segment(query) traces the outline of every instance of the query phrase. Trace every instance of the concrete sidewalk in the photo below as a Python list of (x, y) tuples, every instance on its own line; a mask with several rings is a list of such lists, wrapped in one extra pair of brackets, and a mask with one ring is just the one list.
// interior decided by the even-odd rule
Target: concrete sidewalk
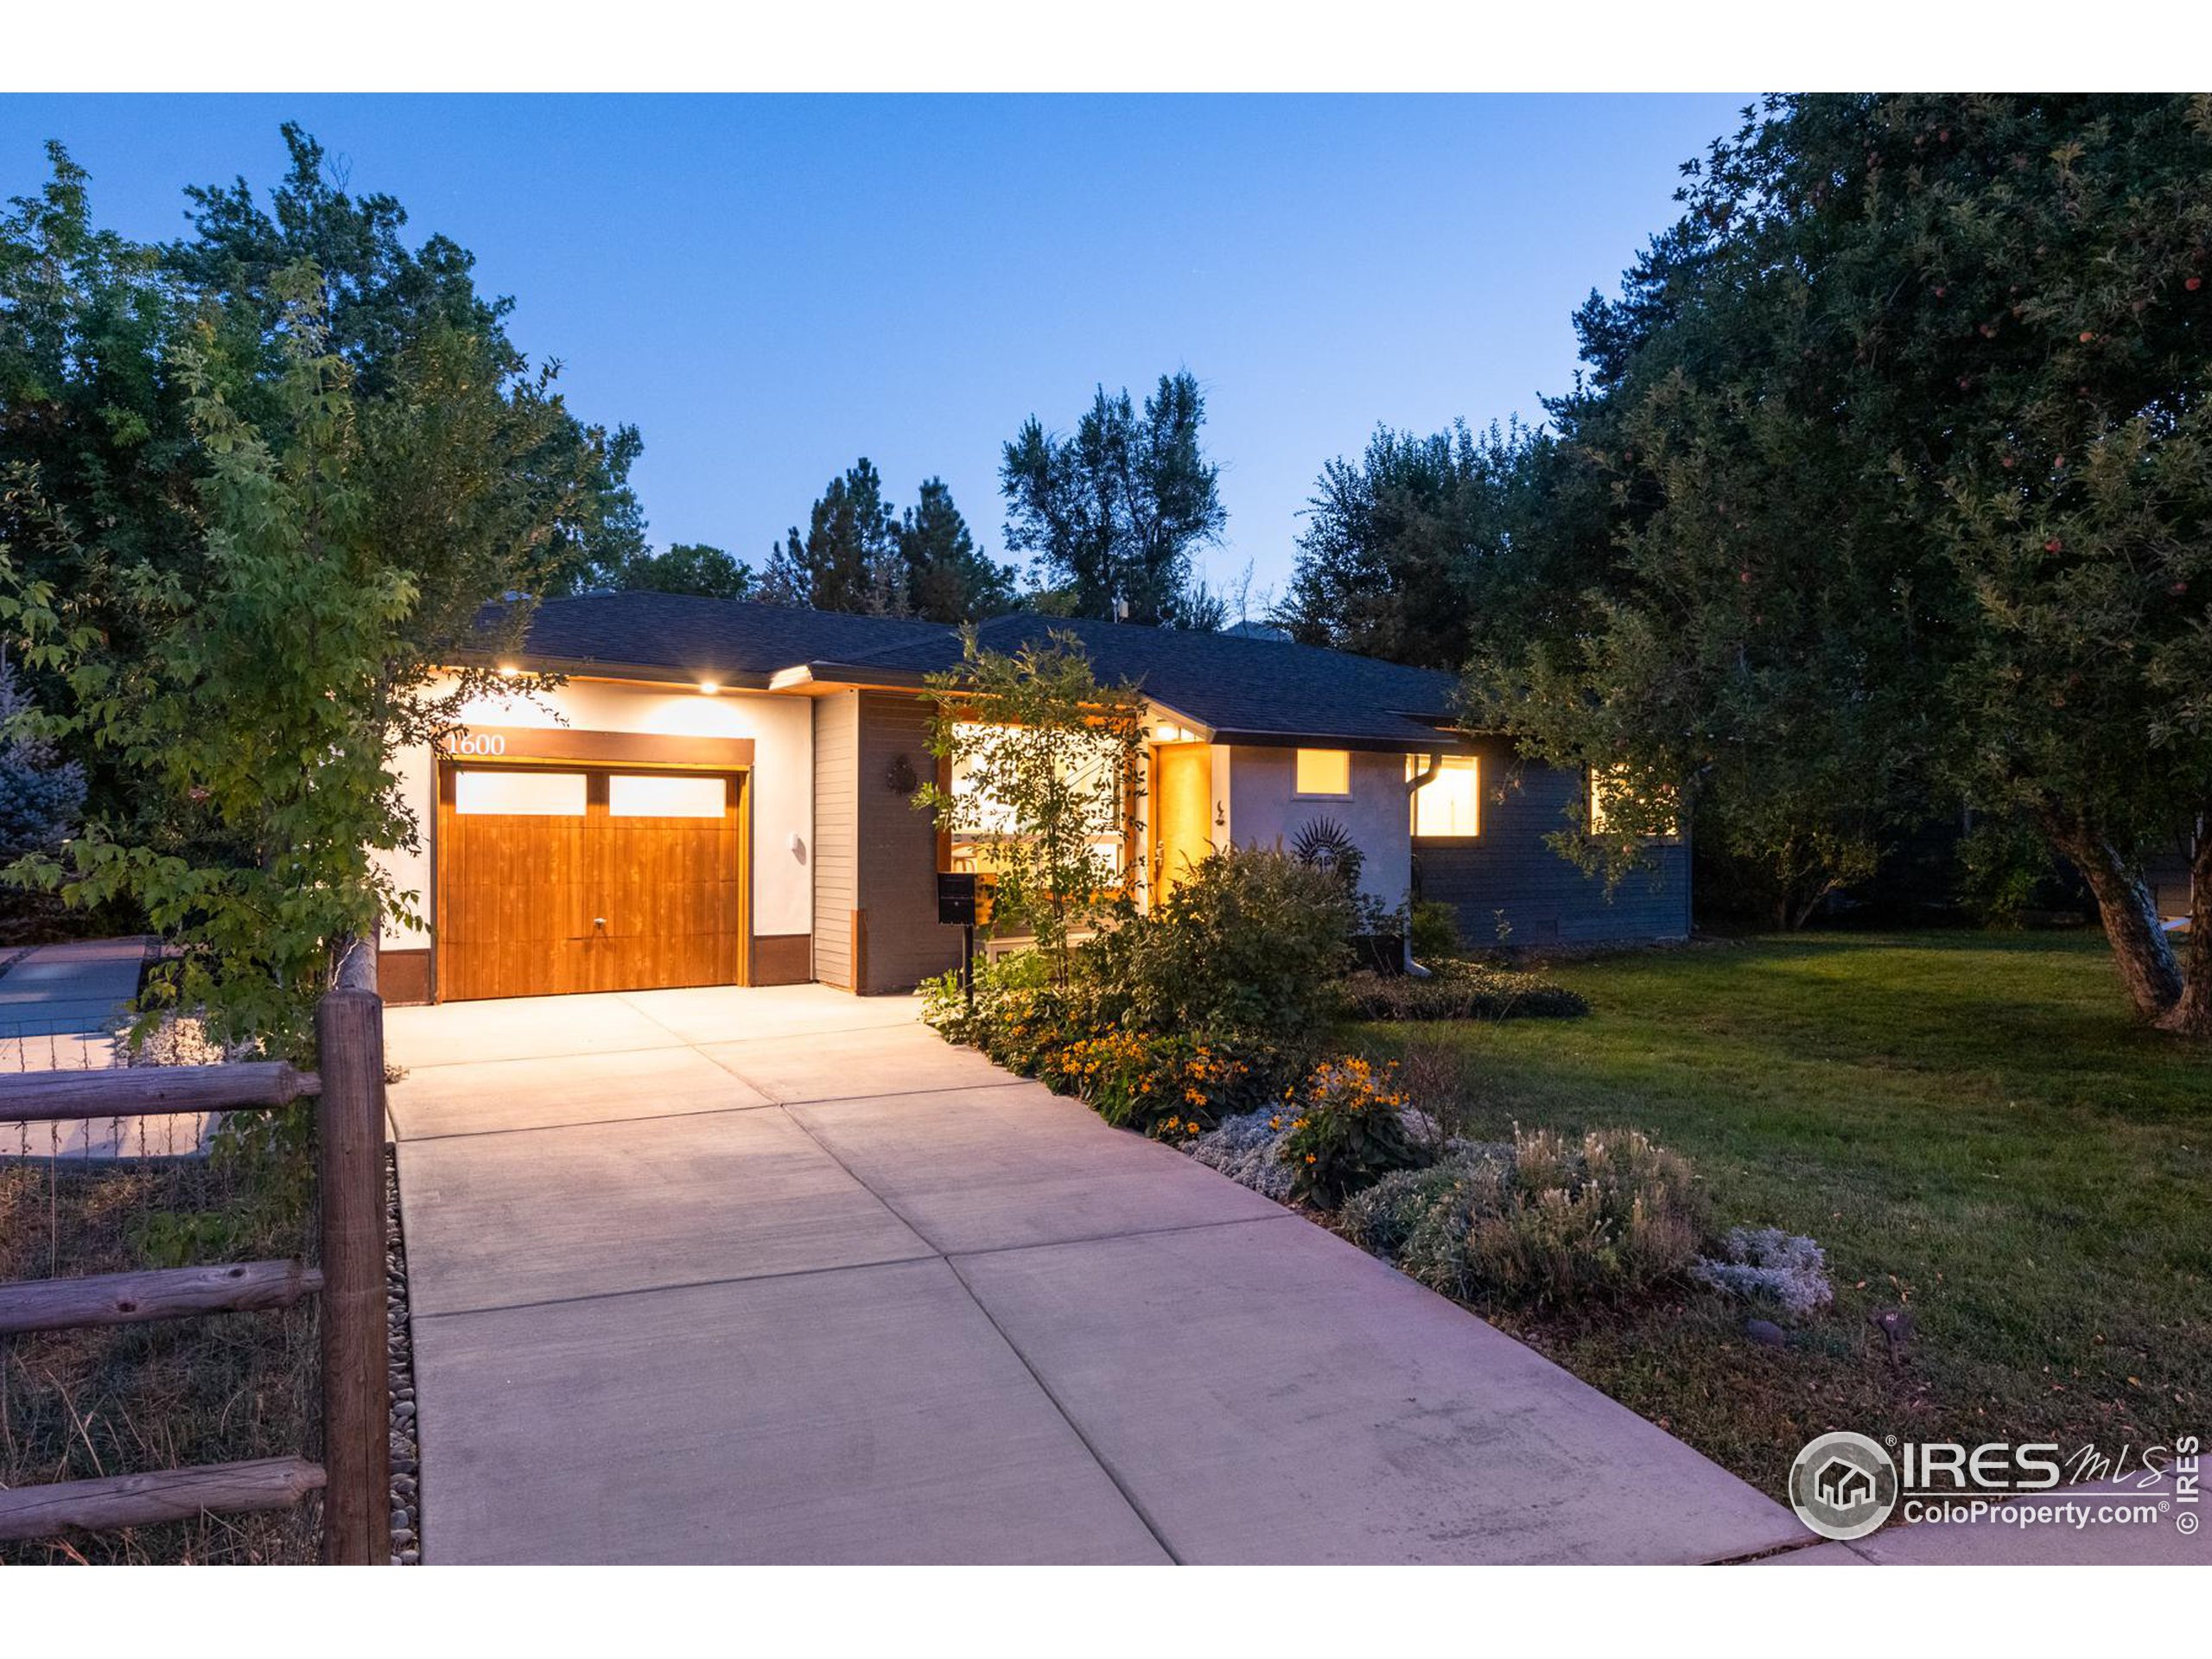
[(110, 1064), (111, 1035), (116, 1021), (136, 997), (149, 942), (140, 937), (67, 942), (34, 946), (0, 977), (0, 1065), (10, 1070), (73, 1069)]
[(806, 988), (639, 994), (391, 1010), (389, 1052), (412, 1071), (391, 1089), (413, 1303), (424, 1559), (434, 1561), (1696, 1561), (1742, 1558), (1808, 1539), (1789, 1513), (1645, 1421), (1363, 1253), (1166, 1148), (1131, 1135), (918, 1027), (912, 1004)]
[[(150, 941), (136, 937), (65, 942), (32, 947), (0, 977), (0, 1071), (102, 1070), (120, 1063), (115, 1032), (136, 997)], [(210, 1114), (29, 1125), (0, 1121), (0, 1155), (80, 1158), (185, 1154), (199, 1151), (214, 1119)]]

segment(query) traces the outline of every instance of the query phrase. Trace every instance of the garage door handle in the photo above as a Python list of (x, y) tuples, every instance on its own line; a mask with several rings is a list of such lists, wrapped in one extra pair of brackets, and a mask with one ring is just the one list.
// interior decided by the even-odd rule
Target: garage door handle
[(607, 919), (603, 917), (594, 918), (594, 928), (603, 930), (607, 925)]

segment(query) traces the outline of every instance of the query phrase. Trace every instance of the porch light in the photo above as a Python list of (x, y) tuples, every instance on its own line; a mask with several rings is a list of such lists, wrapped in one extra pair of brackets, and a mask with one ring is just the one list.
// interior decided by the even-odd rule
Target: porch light
[(518, 666), (510, 664), (499, 664), (498, 671), (502, 677), (517, 677), (520, 671)]
[(717, 682), (711, 680), (700, 680), (697, 689), (702, 694), (709, 696), (715, 695), (721, 689)]

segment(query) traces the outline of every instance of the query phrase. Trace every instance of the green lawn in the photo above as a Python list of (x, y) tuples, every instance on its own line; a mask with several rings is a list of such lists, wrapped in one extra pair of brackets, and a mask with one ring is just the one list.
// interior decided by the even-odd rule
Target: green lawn
[[(1622, 1314), (1579, 1319), (1498, 1319), (1583, 1376), (1773, 1493), (1802, 1442), (1825, 1429), (2096, 1444), (2107, 1452), (2205, 1430), (2205, 1384), (2212, 1376), (2212, 1060), (2133, 1025), (2101, 940), (2091, 936), (1828, 935), (1625, 956), (1558, 967), (1555, 977), (1589, 997), (1584, 1019), (1357, 1028), (1366, 1047), (1386, 1055), (1408, 1040), (1447, 1042), (1462, 1056), (1478, 1128), (1636, 1126), (1693, 1160), (1724, 1224), (1780, 1224), (1826, 1247), (1839, 1300), (1777, 1351), (1745, 1338), (1742, 1311), (1700, 1291)], [(1897, 1357), (1872, 1317), (1909, 1308), (1914, 1332)]]

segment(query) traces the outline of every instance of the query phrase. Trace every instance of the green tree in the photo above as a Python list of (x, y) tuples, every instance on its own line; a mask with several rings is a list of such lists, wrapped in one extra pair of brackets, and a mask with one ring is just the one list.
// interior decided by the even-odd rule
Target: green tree
[(1652, 783), (1725, 762), (1727, 744), (1802, 753), (1807, 774), (1863, 779), (1872, 812), (1927, 788), (2034, 822), (2092, 887), (2123, 980), (2140, 1012), (2193, 1035), (2212, 1035), (2212, 838), (2200, 837), (2188, 972), (2175, 962), (2139, 878), (2144, 849), (2212, 814), (2212, 569), (2208, 262), (2212, 244), (2212, 99), (2195, 98), (1811, 96), (1770, 99), (1689, 172), (1683, 220), (1641, 261), (1618, 304), (1596, 301), (1580, 317), (1594, 384), (1566, 408), (1567, 441), (1606, 483), (1620, 569), (1583, 594), (1583, 634), (1489, 666), (1484, 690), (1528, 728), (1571, 747), (1585, 702), (1625, 682), (1608, 736)]
[[(281, 129), (290, 164), (264, 205), (248, 181), (187, 188), (192, 234), (160, 250), (161, 264), (194, 297), (217, 303), (231, 326), (254, 332), (267, 354), (278, 353), (290, 272), (316, 270), (329, 353), (349, 365), (359, 397), (382, 397), (398, 382), (404, 352), (429, 334), (475, 341), (480, 373), (494, 382), (528, 372), (524, 357), (505, 332), (513, 299), (483, 296), (474, 285), (474, 255), (442, 234), (408, 246), (406, 209), (389, 194), (350, 194), (343, 168), (296, 123)], [(643, 444), (635, 429), (588, 426), (564, 410), (531, 453), (515, 458), (512, 487), (533, 499), (556, 496), (566, 503), (547, 543), (548, 588), (554, 592), (608, 585), (626, 561), (646, 552), (643, 514), (627, 480)], [(276, 365), (264, 362), (257, 378), (273, 385)], [(233, 391), (260, 418), (243, 385)], [(243, 357), (241, 340), (228, 349)]]
[(904, 568), (904, 588), (912, 613), (927, 620), (948, 623), (983, 620), (1016, 608), (1014, 569), (994, 562), (976, 548), (967, 524), (943, 480), (933, 477), (922, 483), (917, 505), (904, 511), (896, 534)]
[(1101, 387), (1071, 435), (1051, 434), (1033, 415), (1004, 448), (1000, 483), (1007, 505), (1007, 549), (1031, 554), (1042, 587), (1062, 594), (1061, 613), (1103, 617), (1123, 603), (1133, 623), (1219, 626), (1222, 607), (1193, 589), (1193, 555), (1219, 540), (1227, 519), (1217, 493), (1218, 467), (1206, 460), (1200, 442), (1205, 398), (1194, 376), (1185, 371), (1162, 378), (1139, 412), (1126, 389), (1111, 397)]
[[(569, 417), (543, 377), (483, 378), (479, 341), (453, 325), (433, 326), (391, 356), (379, 395), (366, 396), (323, 327), (321, 278), (306, 268), (277, 277), (279, 373), (260, 378), (265, 355), (232, 356), (239, 331), (211, 314), (175, 348), (170, 369), (187, 394), (189, 431), (205, 457), (199, 511), (207, 529), (192, 581), (160, 560), (111, 558), (118, 605), (131, 613), (144, 648), (124, 656), (103, 649), (88, 600), (11, 563), (0, 566), (0, 612), (31, 660), (64, 677), (69, 696), (30, 734), (86, 741), (143, 779), (166, 808), (157, 821), (97, 814), (60, 857), (34, 855), (10, 867), (10, 879), (58, 891), (73, 906), (130, 898), (183, 953), (161, 968), (156, 995), (207, 1012), (216, 1035), (298, 1055), (310, 1040), (312, 1007), (346, 947), (412, 910), (371, 858), (374, 850), (415, 846), (420, 832), (396, 774), (395, 753), (451, 728), (466, 698), (512, 683), (476, 669), (448, 681), (439, 671), (467, 645), (495, 652), (519, 639), (528, 606), (510, 606), (486, 626), (485, 601), (531, 585), (567, 499), (513, 487), (512, 474)], [(50, 535), (74, 533), (59, 516)]]
[(752, 569), (718, 547), (702, 543), (673, 543), (661, 552), (645, 552), (629, 557), (616, 569), (614, 586), (620, 590), (656, 592), (742, 601), (753, 596), (754, 576)]
[(770, 602), (831, 611), (880, 615), (903, 615), (909, 610), (898, 521), (882, 493), (880, 476), (868, 458), (862, 457), (840, 478), (832, 480), (813, 506), (804, 537), (794, 525), (785, 539), (776, 543), (762, 575), (760, 597)]
[(951, 767), (953, 788), (926, 785), (914, 797), (915, 806), (932, 810), (941, 830), (973, 840), (979, 868), (995, 876), (994, 927), (1031, 938), (1061, 985), (1069, 980), (1071, 931), (1133, 914), (1133, 899), (1120, 855), (1142, 792), (1145, 729), (1143, 698), (1132, 686), (1100, 684), (1077, 640), (1056, 631), (1043, 647), (1026, 645), (1012, 655), (981, 649), (972, 628), (964, 631), (962, 666), (926, 681), (936, 699), (928, 751)]
[(1477, 594), (1516, 531), (1515, 512), (1524, 483), (1540, 462), (1530, 452), (1548, 441), (1517, 426), (1492, 426), (1478, 436), (1462, 422), (1427, 437), (1378, 427), (1357, 462), (1338, 458), (1325, 466), (1308, 505), (1289, 594), (1270, 619), (1300, 641), (1422, 666), (1458, 671), (1468, 660), (1477, 623)]

